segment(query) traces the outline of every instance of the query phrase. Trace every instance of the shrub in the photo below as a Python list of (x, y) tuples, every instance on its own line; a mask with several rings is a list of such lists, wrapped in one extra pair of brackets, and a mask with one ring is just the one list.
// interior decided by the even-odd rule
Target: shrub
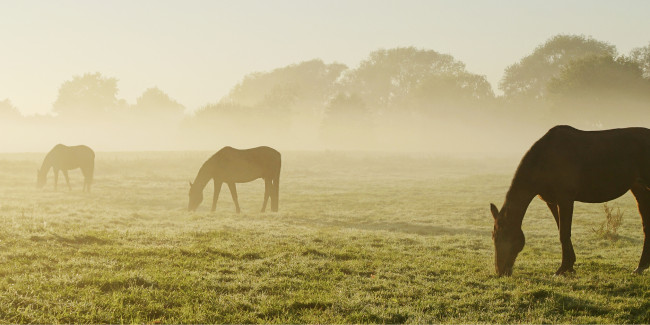
[(619, 207), (609, 207), (605, 202), (603, 206), (604, 209), (606, 220), (601, 223), (598, 229), (593, 229), (598, 235), (604, 238), (611, 240), (618, 240), (618, 234), (617, 232), (622, 223), (623, 212), (621, 212)]

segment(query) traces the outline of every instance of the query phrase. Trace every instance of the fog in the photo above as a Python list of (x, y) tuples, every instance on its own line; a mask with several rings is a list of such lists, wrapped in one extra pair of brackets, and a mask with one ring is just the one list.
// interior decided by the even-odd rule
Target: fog
[(120, 97), (120, 77), (94, 71), (72, 76), (58, 85), (58, 96), (46, 114), (25, 115), (8, 98), (0, 101), (0, 152), (45, 152), (58, 143), (71, 145), (85, 144), (99, 151), (176, 150), (216, 150), (226, 145), (242, 148), (266, 145), (280, 149), (307, 150), (415, 151), (448, 154), (483, 154), (494, 155), (523, 152), (550, 127), (559, 124), (568, 124), (581, 129), (592, 130), (631, 126), (650, 127), (650, 45), (640, 44), (629, 53), (620, 54), (614, 45), (584, 35), (555, 35), (532, 49), (527, 55), (507, 67), (498, 85), (491, 85), (485, 76), (468, 71), (466, 64), (450, 54), (426, 48), (402, 47), (374, 50), (354, 67), (315, 58), (264, 71), (251, 71), (232, 86), (230, 91), (214, 101), (197, 108), (189, 108), (159, 87), (148, 88), (132, 103)]

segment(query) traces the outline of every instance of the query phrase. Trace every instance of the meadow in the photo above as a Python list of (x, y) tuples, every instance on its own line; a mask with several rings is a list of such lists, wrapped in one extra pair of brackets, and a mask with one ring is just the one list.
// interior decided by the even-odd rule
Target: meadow
[(242, 213), (236, 214), (228, 189), (223, 187), (216, 212), (210, 212), (212, 184), (207, 185), (203, 203), (196, 212), (187, 212), (188, 183), (211, 152), (159, 152), (97, 153), (93, 193), (81, 193), (83, 179), (79, 170), (70, 172), (72, 191), (67, 190), (63, 176), (55, 193), (51, 173), (43, 190), (35, 189), (36, 171), (45, 153), (0, 154), (0, 323), (650, 323), (650, 274), (631, 276), (639, 261), (643, 237), (641, 221), (630, 193), (610, 203), (625, 213), (618, 240), (605, 239), (594, 231), (605, 219), (602, 204), (576, 203), (572, 236), (577, 256), (576, 275), (553, 277), (561, 255), (556, 225), (544, 202), (534, 199), (522, 224), (527, 244), (516, 262), (513, 277), (495, 276), (490, 201), (500, 207), (520, 156), (498, 158), (466, 158), (436, 155), (360, 152), (288, 152), (283, 152), (279, 213), (261, 213), (263, 181), (237, 185)]

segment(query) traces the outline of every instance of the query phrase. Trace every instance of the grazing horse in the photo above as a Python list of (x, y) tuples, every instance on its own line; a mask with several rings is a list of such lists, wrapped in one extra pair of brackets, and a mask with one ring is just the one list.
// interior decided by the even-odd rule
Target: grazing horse
[(236, 188), (236, 183), (243, 183), (262, 178), (265, 183), (264, 201), (261, 211), (265, 211), (268, 199), (271, 198), (271, 208), (273, 212), (278, 212), (279, 188), (279, 181), (281, 165), (281, 156), (279, 152), (269, 147), (263, 146), (249, 149), (241, 150), (230, 147), (224, 147), (207, 160), (200, 169), (194, 181), (190, 183), (188, 210), (193, 212), (199, 206), (203, 199), (203, 189), (212, 178), (214, 185), (214, 196), (211, 210), (215, 211), (217, 202), (221, 187), (224, 182), (228, 185), (236, 208), (236, 213), (240, 212)]
[(639, 211), (641, 215), (644, 233), (644, 242), (640, 262), (634, 273), (639, 274), (650, 266), (650, 187), (650, 130), (645, 128), (628, 128), (597, 131), (583, 131), (567, 126), (556, 126), (551, 129), (531, 147), (522, 159), (516, 171), (501, 210), (491, 203), (491, 212), (494, 218), (493, 238), (495, 247), (495, 268), (498, 275), (511, 275), (515, 259), (524, 246), (525, 240), (521, 227), (527, 207), (535, 196), (539, 196), (548, 206), (556, 222), (562, 247), (562, 262), (555, 274), (560, 275), (569, 272), (575, 272), (573, 268), (576, 258), (571, 240), (571, 230), (574, 202), (601, 203), (618, 198), (630, 190), (637, 200)]
[(85, 145), (73, 146), (66, 146), (58, 143), (46, 156), (43, 161), (41, 168), (37, 170), (37, 185), (40, 189), (45, 185), (48, 172), (51, 167), (54, 171), (54, 188), (57, 189), (59, 171), (62, 171), (69, 189), (71, 191), (68, 174), (68, 170), (80, 168), (84, 176), (84, 180), (83, 191), (90, 191), (91, 185), (93, 180), (95, 152)]

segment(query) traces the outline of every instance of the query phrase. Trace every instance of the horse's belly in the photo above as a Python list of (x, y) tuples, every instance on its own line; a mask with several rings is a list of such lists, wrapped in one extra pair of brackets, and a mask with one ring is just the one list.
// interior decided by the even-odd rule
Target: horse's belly
[(259, 178), (263, 177), (262, 170), (258, 167), (251, 164), (247, 166), (240, 166), (240, 168), (232, 169), (224, 175), (224, 181), (228, 182), (239, 183), (244, 183), (253, 181)]
[(80, 166), (79, 164), (69, 163), (71, 164), (65, 164), (61, 166), (60, 167), (61, 170), (73, 170), (81, 167)]
[(246, 175), (232, 175), (235, 176), (231, 178), (230, 181), (230, 182), (237, 183), (245, 183), (253, 181), (257, 179), (261, 178), (261, 175), (252, 175), (248, 174)]
[(588, 203), (601, 203), (613, 200), (625, 194), (630, 188), (632, 184), (623, 183), (618, 184), (611, 184), (597, 185), (585, 187), (581, 188), (576, 194), (575, 200), (578, 201)]
[(638, 177), (638, 173), (634, 167), (627, 164), (622, 163), (619, 165), (612, 166), (611, 164), (593, 165), (589, 168), (583, 171), (579, 180), (577, 189), (575, 192), (577, 201), (589, 203), (600, 203), (609, 201), (617, 198), (625, 194), (632, 186)]
[(65, 159), (61, 159), (57, 167), (62, 170), (69, 170), (76, 169), (81, 167), (80, 159), (78, 157), (74, 156), (72, 157), (66, 157)]

